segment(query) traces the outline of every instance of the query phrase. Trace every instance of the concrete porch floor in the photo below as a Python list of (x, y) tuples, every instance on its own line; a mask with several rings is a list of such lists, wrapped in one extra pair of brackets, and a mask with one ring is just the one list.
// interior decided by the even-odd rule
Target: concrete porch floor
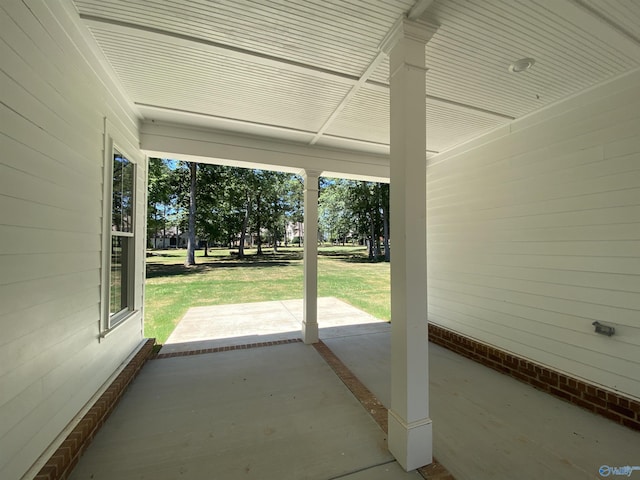
[[(70, 479), (188, 478), (335, 479), (384, 479), (421, 478), (416, 472), (404, 473), (387, 451), (383, 432), (312, 347), (294, 343), (275, 346), (160, 359), (147, 364), (76, 467)], [(552, 397), (430, 343), (431, 416), (434, 423), (434, 456), (458, 479), (597, 479), (599, 466), (639, 465), (640, 434)], [(298, 338), (302, 311), (302, 300), (191, 308), (160, 352), (166, 354)], [(335, 299), (322, 297), (319, 301), (320, 338), (385, 405), (389, 406), (390, 325)]]

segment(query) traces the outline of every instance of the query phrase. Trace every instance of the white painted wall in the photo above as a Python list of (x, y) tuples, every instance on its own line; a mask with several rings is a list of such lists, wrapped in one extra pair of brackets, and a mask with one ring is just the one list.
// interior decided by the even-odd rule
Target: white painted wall
[(24, 2), (3, 2), (0, 10), (2, 71), (0, 75), (1, 111), (0, 208), (0, 449), (0, 479), (20, 478), (143, 338), (140, 311), (105, 338), (99, 340), (101, 307), (103, 142), (104, 117), (108, 118), (116, 143), (139, 163), (137, 214), (138, 250), (136, 304), (142, 306), (144, 213), (146, 184), (145, 160), (138, 150), (138, 120), (106, 77), (98, 77), (99, 66), (77, 28), (76, 14), (68, 2), (47, 2), (28, 0)]
[[(568, 373), (636, 397), (640, 397), (640, 70), (574, 97), (431, 160), (428, 166), (428, 223), (429, 321)], [(594, 333), (593, 320), (616, 327), (616, 335), (610, 338)]]

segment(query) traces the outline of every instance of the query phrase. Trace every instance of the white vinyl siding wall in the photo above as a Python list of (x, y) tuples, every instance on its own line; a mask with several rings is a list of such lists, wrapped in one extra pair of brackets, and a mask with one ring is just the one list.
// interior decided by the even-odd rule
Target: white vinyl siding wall
[[(428, 166), (428, 225), (429, 321), (567, 373), (635, 397), (640, 397), (640, 74), (639, 70), (495, 131), (478, 140), (431, 159)], [(594, 333), (593, 321), (616, 327), (616, 334), (611, 338)]]
[(69, 2), (4, 2), (0, 10), (2, 72), (0, 76), (1, 108), (0, 211), (0, 429), (0, 479), (19, 479), (142, 340), (141, 312), (126, 321), (105, 338), (100, 339), (101, 307), (103, 152), (104, 117), (108, 119), (119, 144), (138, 163), (137, 174), (137, 261), (136, 306), (142, 307), (144, 212), (146, 181), (145, 160), (138, 150), (138, 119), (105, 80), (97, 77), (97, 62), (87, 63), (92, 54), (80, 39)]

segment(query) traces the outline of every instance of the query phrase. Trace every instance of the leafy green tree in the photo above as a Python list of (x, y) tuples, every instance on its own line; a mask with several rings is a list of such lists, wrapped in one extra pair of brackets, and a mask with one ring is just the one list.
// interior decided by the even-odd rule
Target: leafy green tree
[[(284, 225), (285, 229), (288, 224), (294, 224), (298, 225), (298, 234), (297, 238), (298, 242), (298, 246), (301, 246), (301, 228), (300, 228), (304, 221), (304, 181), (302, 177), (298, 175), (292, 175), (287, 179), (285, 181), (284, 188), (286, 192), (285, 201), (287, 208), (284, 217), (285, 221)], [(287, 240), (285, 237), (285, 245)]]
[(286, 212), (290, 209), (288, 201), (289, 198), (287, 189), (291, 175), (286, 173), (267, 171), (262, 171), (259, 177), (260, 185), (258, 191), (256, 203), (257, 207), (256, 210), (258, 241), (258, 253), (261, 254), (261, 246), (262, 242), (261, 229), (263, 228), (268, 232), (274, 252), (277, 252), (278, 243), (285, 233)]
[(329, 241), (342, 243), (344, 245), (351, 234), (355, 229), (351, 210), (348, 204), (348, 192), (350, 185), (349, 181), (340, 179), (328, 179), (323, 184), (323, 188), (319, 196), (319, 223), (321, 228), (328, 236)]
[(225, 184), (225, 169), (229, 167), (209, 164), (199, 164), (199, 169), (197, 178), (196, 195), (197, 214), (196, 219), (196, 234), (204, 248), (204, 257), (208, 256), (208, 249), (210, 245), (218, 243), (226, 243), (228, 239), (226, 232), (225, 217), (225, 207), (226, 207), (224, 186)]
[[(195, 261), (196, 236), (205, 249), (205, 256), (211, 244), (239, 245), (239, 258), (245, 257), (246, 236), (253, 231), (257, 240), (258, 254), (262, 254), (264, 242), (268, 241), (276, 252), (281, 239), (287, 242), (286, 229), (289, 224), (297, 224), (300, 232), (303, 219), (303, 180), (300, 176), (283, 173), (206, 164), (192, 164), (151, 158), (149, 169), (149, 237), (172, 221), (183, 231), (190, 231), (185, 264), (190, 265)], [(321, 178), (320, 183), (319, 227), (323, 238), (344, 244), (350, 239), (358, 238), (366, 240), (369, 245), (369, 256), (373, 260), (380, 258), (384, 246), (385, 261), (389, 259), (389, 185), (367, 182)]]
[(328, 180), (324, 184), (320, 197), (320, 222), (324, 230), (329, 233), (329, 238), (333, 241), (341, 241), (345, 244), (347, 236), (354, 236), (367, 242), (369, 249), (369, 258), (376, 261), (382, 254), (382, 247), (384, 246), (385, 261), (389, 261), (390, 256), (389, 241), (389, 184), (344, 180)]
[(148, 165), (148, 183), (147, 206), (147, 238), (150, 243), (153, 237), (155, 243), (148, 245), (153, 248), (157, 248), (157, 237), (160, 231), (166, 232), (167, 214), (167, 207), (171, 202), (172, 198), (171, 177), (171, 173), (166, 160), (158, 158), (150, 158)]

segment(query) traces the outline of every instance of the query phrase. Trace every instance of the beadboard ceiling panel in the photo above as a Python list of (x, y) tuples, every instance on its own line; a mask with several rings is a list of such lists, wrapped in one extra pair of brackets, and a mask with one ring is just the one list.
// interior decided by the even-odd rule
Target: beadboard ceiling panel
[[(428, 150), (443, 151), (578, 92), (640, 67), (640, 0), (194, 0), (72, 0), (118, 81), (144, 118), (185, 123), (248, 134), (275, 137), (299, 143), (372, 152), (389, 150), (389, 61), (378, 48), (396, 21), (405, 14), (439, 26), (425, 49)], [(507, 70), (512, 61), (531, 56), (536, 62), (530, 70), (515, 74)]]
[(609, 22), (640, 44), (640, 6), (638, 0), (582, 0), (582, 3), (592, 10), (601, 18), (605, 21)]
[[(515, 1), (510, 0), (450, 0), (435, 2), (428, 13), (431, 20), (441, 25), (426, 49), (426, 60), (429, 71), (427, 81), (427, 92), (433, 95), (518, 117), (565, 97), (639, 66), (637, 52), (634, 57), (609, 44), (604, 36), (587, 31), (573, 19), (560, 17), (553, 9), (567, 2), (547, 0)], [(537, 62), (530, 71), (514, 74), (507, 71), (510, 63), (523, 57), (533, 57)], [(640, 2), (635, 2), (635, 11), (640, 10)]]
[(102, 46), (109, 60), (117, 72), (126, 90), (130, 92), (135, 103), (204, 114), (210, 116), (241, 120), (252, 123), (283, 126), (298, 130), (316, 131), (348, 91), (348, 86), (311, 76), (307, 76), (204, 51), (150, 41), (142, 36), (122, 35), (106, 30), (94, 28), (91, 32)]
[(327, 131), (327, 134), (343, 137), (361, 139), (384, 144), (389, 144), (389, 92), (370, 89), (365, 87), (360, 90), (347, 106), (343, 109)]
[(427, 103), (427, 149), (438, 152), (442, 152), (454, 146), (476, 137), (499, 126), (504, 124), (506, 120), (495, 118), (490, 118), (470, 112), (463, 112), (457, 109), (449, 107), (445, 105), (436, 105)]
[(356, 76), (363, 72), (372, 56), (376, 54), (378, 45), (397, 18), (412, 6), (413, 0), (374, 1), (366, 0), (328, 0), (307, 2), (280, 0), (228, 0), (206, 1), (182, 0), (76, 0), (76, 5), (82, 14), (200, 38), (238, 48)]
[(368, 78), (372, 81), (378, 82), (384, 84), (389, 84), (389, 61), (388, 56), (378, 67), (375, 72)]
[[(389, 144), (389, 125), (387, 120), (389, 116), (389, 97), (388, 93), (364, 87), (336, 119), (327, 133), (334, 136), (361, 139), (376, 143)], [(477, 136), (478, 132), (483, 133), (504, 124), (508, 120), (499, 118), (493, 118), (475, 113), (462, 110), (445, 104), (435, 103), (426, 98), (427, 108), (427, 150), (439, 152)]]

